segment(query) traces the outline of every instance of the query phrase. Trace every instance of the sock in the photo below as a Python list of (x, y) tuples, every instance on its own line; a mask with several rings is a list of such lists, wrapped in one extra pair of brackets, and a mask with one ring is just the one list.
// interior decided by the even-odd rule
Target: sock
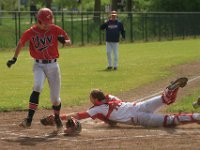
[(32, 121), (33, 115), (34, 117), (35, 110), (36, 110), (38, 106), (39, 98), (40, 93), (35, 91), (33, 91), (30, 97), (29, 104), (29, 108), (28, 112), (27, 121), (31, 123)]
[(58, 106), (54, 106), (54, 104), (52, 107), (54, 111), (55, 118), (59, 118), (61, 106), (61, 102)]

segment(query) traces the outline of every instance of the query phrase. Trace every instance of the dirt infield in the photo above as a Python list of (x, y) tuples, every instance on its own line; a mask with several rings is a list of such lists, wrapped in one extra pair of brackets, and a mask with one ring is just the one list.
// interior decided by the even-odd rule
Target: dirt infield
[[(24, 111), (12, 112), (0, 112), (0, 135), (1, 139), (0, 144), (0, 149), (4, 150), (8, 149), (21, 150), (26, 150), (33, 149), (37, 150), (44, 149), (52, 150), (59, 149), (78, 149), (82, 150), (87, 149), (91, 150), (96, 149), (120, 149), (155, 150), (166, 150), (170, 149), (177, 150), (181, 149), (188, 150), (188, 149), (195, 150), (199, 150), (200, 138), (200, 125), (196, 124), (180, 126), (176, 128), (160, 128), (156, 129), (148, 128), (144, 128), (140, 126), (135, 126), (119, 125), (114, 128), (109, 127), (100, 121), (94, 121), (90, 119), (84, 120), (82, 122), (83, 129), (80, 135), (72, 137), (66, 136), (61, 133), (57, 135), (52, 134), (54, 127), (45, 127), (39, 124), (39, 119), (44, 115), (50, 114), (53, 111), (47, 110), (38, 110), (34, 118), (32, 127), (29, 129), (22, 129), (17, 126), (20, 121), (28, 114)], [(196, 79), (191, 82), (179, 93), (178, 97), (189, 94), (187, 89), (195, 88), (200, 85), (200, 80), (197, 75), (200, 75), (200, 62), (196, 62), (194, 63), (180, 66), (175, 68), (176, 76), (172, 78), (162, 80), (137, 89), (132, 90), (125, 93), (119, 93), (118, 96), (124, 99), (130, 100), (146, 97), (163, 89), (169, 82), (177, 77), (186, 76), (190, 79), (197, 77)], [(67, 107), (62, 109), (62, 113), (74, 112), (87, 109), (90, 105), (89, 103), (84, 106), (78, 107)], [(164, 113), (164, 108), (161, 113)]]

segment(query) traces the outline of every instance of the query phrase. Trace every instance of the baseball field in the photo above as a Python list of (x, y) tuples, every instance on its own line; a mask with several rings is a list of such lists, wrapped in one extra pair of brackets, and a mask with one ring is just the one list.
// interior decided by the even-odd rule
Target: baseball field
[[(85, 110), (91, 106), (88, 99), (90, 90), (94, 88), (99, 88), (107, 93), (111, 93), (119, 97), (128, 101), (144, 100), (154, 95), (160, 94), (163, 89), (172, 81), (179, 77), (185, 76), (189, 78), (188, 85), (179, 92), (177, 101), (171, 106), (163, 108), (160, 113), (196, 112), (200, 112), (200, 109), (192, 109), (192, 102), (196, 100), (199, 95), (200, 75), (200, 39), (188, 40), (142, 43), (120, 44), (119, 51), (119, 69), (116, 71), (105, 71), (107, 61), (106, 58), (105, 46), (70, 47), (66, 48), (60, 48), (60, 55), (59, 62), (61, 70), (62, 80), (61, 95), (63, 107), (61, 112), (64, 113), (76, 112), (81, 110)], [(5, 66), (8, 59), (12, 58), (14, 52), (10, 49), (0, 51), (1, 58), (0, 61), (0, 83), (0, 135), (1, 139), (0, 144), (1, 149), (14, 149), (18, 150), (39, 149), (126, 149), (153, 149), (157, 150), (176, 149), (199, 149), (200, 140), (200, 125), (196, 124), (186, 125), (173, 128), (146, 128), (139, 126), (118, 125), (117, 127), (112, 128), (99, 121), (89, 119), (81, 121), (83, 129), (79, 136), (70, 137), (62, 134), (56, 135), (51, 134), (54, 129), (53, 127), (45, 127), (39, 124), (39, 119), (43, 116), (51, 113), (51, 107), (49, 97), (48, 84), (46, 83), (41, 95), (39, 107), (34, 118), (32, 127), (29, 129), (20, 129), (17, 125), (27, 114), (26, 110), (29, 102), (29, 96), (32, 90), (33, 82), (33, 78), (32, 67), (33, 61), (30, 57), (26, 47), (21, 53), (16, 64), (9, 69)]]

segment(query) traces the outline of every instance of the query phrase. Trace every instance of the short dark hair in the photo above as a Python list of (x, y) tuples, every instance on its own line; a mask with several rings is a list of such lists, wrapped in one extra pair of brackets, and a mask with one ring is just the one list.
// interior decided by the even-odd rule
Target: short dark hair
[(90, 92), (90, 96), (91, 96), (95, 99), (99, 99), (97, 100), (102, 101), (106, 99), (105, 95), (102, 91), (98, 89), (95, 89)]

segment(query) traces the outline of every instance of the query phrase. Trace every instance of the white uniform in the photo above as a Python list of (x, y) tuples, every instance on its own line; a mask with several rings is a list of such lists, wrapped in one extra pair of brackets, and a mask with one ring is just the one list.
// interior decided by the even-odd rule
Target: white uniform
[[(164, 105), (165, 104), (163, 104), (161, 96), (158, 96), (151, 99), (145, 100), (147, 101), (137, 103), (131, 102), (125, 102), (121, 101), (117, 107), (112, 111), (108, 119), (113, 121), (121, 123), (137, 125), (150, 126), (162, 126), (163, 124), (164, 119), (164, 115), (156, 114), (153, 113)], [(92, 107), (92, 108), (87, 111), (90, 116), (92, 117), (101, 114), (106, 117), (109, 111), (109, 105), (107, 104), (103, 104), (101, 105)], [(116, 98), (115, 96), (109, 95), (109, 97)]]
[(140, 125), (148, 127), (172, 126), (181, 124), (197, 122), (200, 122), (200, 115), (199, 113), (189, 114), (167, 115), (166, 115), (155, 113), (157, 111), (163, 106), (164, 106), (163, 99), (162, 95), (154, 97), (142, 102), (136, 103), (132, 102), (125, 102), (121, 101), (117, 98), (111, 95), (108, 95), (110, 101), (111, 100), (118, 100), (115, 102), (117, 102), (113, 109), (110, 109), (112, 103), (106, 103), (98, 106), (94, 106), (87, 111), (91, 118), (95, 119), (98, 118), (102, 118), (103, 115), (105, 118), (115, 122), (128, 124), (131, 125)]

